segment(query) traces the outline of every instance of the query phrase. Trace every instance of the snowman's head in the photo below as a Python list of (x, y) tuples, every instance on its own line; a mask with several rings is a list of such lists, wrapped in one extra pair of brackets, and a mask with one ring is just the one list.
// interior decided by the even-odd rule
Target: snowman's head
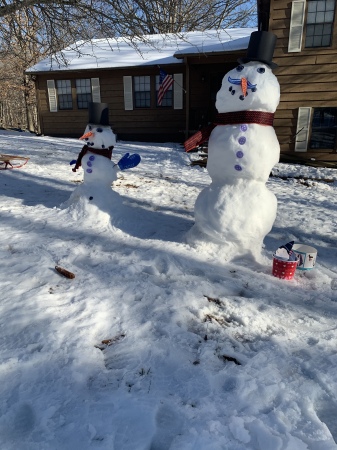
[(88, 124), (82, 137), (78, 138), (84, 141), (87, 146), (96, 149), (107, 149), (112, 146), (115, 146), (116, 142), (116, 136), (113, 132), (110, 126), (105, 126), (92, 124)]
[(274, 113), (279, 103), (280, 97), (280, 87), (277, 79), (268, 65), (257, 61), (252, 61), (245, 64), (240, 64), (234, 69), (228, 72), (223, 79), (221, 89), (217, 94), (216, 103), (216, 107), (219, 113), (249, 110), (264, 111)]

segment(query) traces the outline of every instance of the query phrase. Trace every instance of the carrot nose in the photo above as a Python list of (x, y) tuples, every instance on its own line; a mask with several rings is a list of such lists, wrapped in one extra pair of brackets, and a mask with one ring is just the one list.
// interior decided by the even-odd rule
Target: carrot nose
[(245, 78), (241, 78), (241, 88), (244, 95), (245, 96), (246, 96), (247, 90), (247, 79)]
[(92, 136), (94, 136), (94, 133), (91, 131), (88, 132), (84, 134), (84, 135), (79, 138), (79, 140), (83, 140)]

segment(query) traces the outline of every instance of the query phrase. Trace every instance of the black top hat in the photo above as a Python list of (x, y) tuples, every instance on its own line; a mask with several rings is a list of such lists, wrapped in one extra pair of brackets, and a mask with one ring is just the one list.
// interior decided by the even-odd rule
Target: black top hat
[(108, 104), (106, 103), (102, 103), (93, 102), (89, 103), (89, 123), (97, 125), (108, 126), (109, 126), (109, 113)]
[(246, 57), (240, 58), (238, 60), (239, 63), (242, 64), (252, 61), (259, 61), (268, 65), (272, 69), (273, 69), (279, 66), (272, 62), (273, 53), (276, 45), (277, 36), (270, 32), (264, 31), (256, 31), (251, 34)]

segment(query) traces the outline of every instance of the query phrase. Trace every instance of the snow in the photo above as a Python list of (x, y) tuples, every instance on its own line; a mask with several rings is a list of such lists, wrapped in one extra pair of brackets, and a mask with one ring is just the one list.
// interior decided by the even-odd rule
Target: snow
[[(2, 131), (0, 137), (1, 153), (30, 156), (28, 164), (20, 169), (0, 171), (1, 189), (1, 350), (0, 448), (7, 450), (109, 449), (122, 450), (336, 450), (337, 374), (337, 270), (336, 249), (337, 169), (318, 169), (277, 163), (266, 185), (278, 198), (277, 218), (265, 241), (263, 262), (240, 256), (228, 262), (224, 254), (210, 245), (191, 247), (185, 239), (194, 222), (193, 208), (197, 196), (211, 181), (206, 169), (190, 165), (191, 155), (175, 144), (152, 144), (117, 142), (113, 158), (117, 161), (125, 152), (141, 154), (142, 162), (135, 168), (119, 173), (113, 188), (120, 207), (110, 213), (110, 220), (88, 211), (86, 217), (74, 217), (70, 209), (60, 209), (83, 178), (83, 172), (72, 173), (69, 162), (76, 157), (82, 145), (80, 141), (36, 136), (24, 133)], [(282, 280), (271, 276), (272, 254), (281, 245), (293, 240), (314, 247), (318, 251), (315, 269), (308, 271), (296, 271), (293, 281)], [(64, 278), (53, 268), (58, 265), (74, 273), (75, 279)], [(336, 180), (328, 183), (317, 178)]]
[[(269, 67), (265, 64), (258, 61), (253, 61), (242, 65), (238, 65), (227, 73), (223, 79), (221, 89), (218, 91), (216, 99), (216, 107), (219, 113), (223, 113), (235, 111), (243, 111), (247, 110), (275, 112), (280, 100), (280, 88), (278, 80)], [(246, 96), (242, 100), (241, 79), (244, 77), (247, 81), (247, 91)]]
[[(116, 218), (117, 214), (123, 213), (123, 208), (120, 195), (111, 189), (111, 185), (118, 179), (117, 176), (118, 171), (137, 166), (141, 159), (139, 154), (130, 155), (127, 153), (117, 162), (110, 160), (110, 153), (109, 157), (98, 154), (96, 152), (109, 150), (112, 152), (116, 142), (116, 136), (108, 126), (104, 127), (96, 124), (88, 124), (86, 128), (86, 133), (80, 138), (85, 144), (79, 155), (75, 166), (71, 171), (76, 172), (81, 166), (84, 172), (82, 182), (74, 190), (68, 200), (59, 206), (63, 209), (67, 209), (75, 219), (82, 223), (89, 222), (92, 227), (95, 222), (99, 228), (103, 223), (107, 226), (110, 222), (111, 213)], [(95, 120), (99, 121), (98, 116)], [(72, 166), (75, 159), (71, 163)]]
[(207, 53), (213, 53), (242, 50), (248, 47), (250, 35), (257, 28), (237, 28), (233, 29), (200, 31), (189, 32), (178, 34), (161, 34), (145, 36), (141, 39), (116, 38), (112, 39), (95, 39), (89, 42), (83, 41), (77, 42), (50, 58), (43, 59), (27, 71), (27, 73), (55, 71), (112, 68), (120, 68), (138, 66), (154, 65), (183, 64), (183, 58), (184, 54)]
[[(204, 239), (203, 235), (207, 236), (207, 241), (220, 242), (223, 251), (227, 256), (252, 253), (255, 258), (259, 256), (265, 236), (271, 231), (277, 212), (277, 201), (275, 196), (266, 186), (270, 173), (280, 156), (280, 146), (273, 127), (255, 123), (245, 123), (246, 115), (242, 114), (241, 123), (217, 125), (209, 137), (207, 169), (212, 181), (198, 196), (195, 205), (195, 226), (190, 235), (189, 244)], [(280, 100), (280, 88), (277, 79), (268, 66), (258, 61), (253, 61), (230, 70), (223, 78), (221, 87), (216, 98), (216, 108), (219, 113), (236, 113), (243, 111), (274, 113)]]
[[(104, 126), (100, 124), (87, 124), (86, 129), (85, 127), (84, 134), (80, 138), (85, 144), (94, 148), (99, 149), (109, 148), (110, 146), (114, 146), (116, 143), (116, 136), (113, 132), (110, 126)], [(100, 103), (90, 103), (91, 106), (96, 104), (101, 105)]]

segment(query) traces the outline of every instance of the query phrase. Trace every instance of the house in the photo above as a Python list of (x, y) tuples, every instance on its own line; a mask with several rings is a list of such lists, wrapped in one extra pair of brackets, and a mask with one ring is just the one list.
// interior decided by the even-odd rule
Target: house
[[(36, 81), (41, 132), (48, 135), (61, 136), (80, 136), (87, 119), (87, 107), (89, 99), (109, 103), (111, 124), (120, 139), (158, 142), (167, 141), (183, 142), (190, 135), (213, 121), (215, 113), (215, 98), (224, 75), (237, 64), (237, 59), (245, 54), (251, 32), (256, 28), (193, 32), (180, 35), (161, 35), (147, 36), (144, 42), (138, 41), (138, 51), (123, 39), (98, 40), (90, 44), (77, 43), (80, 53), (69, 47), (63, 54), (40, 62), (27, 71)], [(258, 0), (258, 29), (272, 32), (278, 37), (273, 60), (279, 67), (273, 70), (281, 85), (281, 100), (275, 115), (274, 125), (281, 147), (281, 160), (298, 161), (319, 160), (332, 163), (337, 160), (336, 146), (337, 114), (337, 56), (336, 9), (334, 0)], [(161, 106), (156, 105), (156, 92), (158, 88), (159, 66), (174, 77), (175, 82)], [(62, 58), (67, 59), (67, 65), (62, 64)]]
[(324, 161), (328, 164), (337, 161), (336, 145), (337, 113), (337, 39), (336, 2), (332, 0), (296, 0), (292, 1), (276, 0), (258, 0), (258, 19), (259, 29), (272, 32), (278, 37), (273, 61), (279, 66), (274, 72), (278, 79), (281, 87), (281, 100), (275, 115), (274, 125), (281, 147), (282, 160), (297, 161), (306, 161), (311, 160)]
[[(79, 42), (60, 53), (40, 62), (26, 72), (35, 80), (37, 96), (39, 120), (42, 134), (54, 136), (75, 137), (81, 136), (88, 119), (88, 103), (91, 101), (109, 103), (110, 122), (119, 139), (158, 142), (182, 142), (191, 134), (212, 121), (215, 114), (215, 97), (225, 73), (236, 65), (239, 57), (245, 55), (250, 35), (257, 28), (247, 28), (201, 32), (190, 32), (179, 35), (151, 35), (136, 41), (136, 47), (131, 45), (130, 41), (124, 38), (95, 40), (91, 43)], [(159, 67), (174, 77), (174, 84), (166, 93), (161, 105), (157, 105), (157, 94), (159, 86)]]

